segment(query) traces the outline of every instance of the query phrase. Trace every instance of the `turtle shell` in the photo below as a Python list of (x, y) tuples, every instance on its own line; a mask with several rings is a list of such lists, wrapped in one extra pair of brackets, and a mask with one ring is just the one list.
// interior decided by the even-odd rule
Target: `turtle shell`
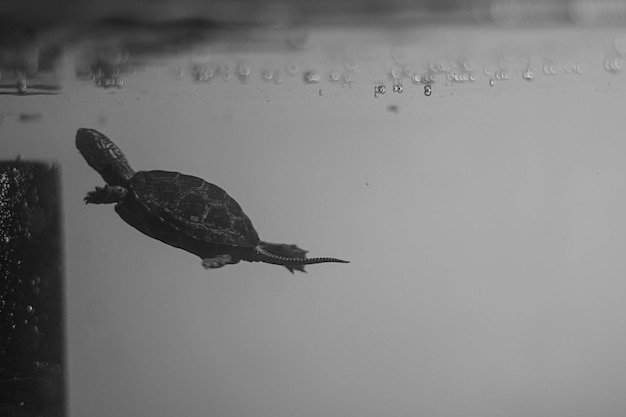
[(139, 171), (130, 179), (130, 187), (139, 203), (153, 214), (159, 217), (168, 224), (188, 236), (201, 241), (238, 247), (253, 247), (260, 243), (260, 239), (250, 220), (238, 203), (221, 188), (196, 177), (175, 172), (161, 171)]

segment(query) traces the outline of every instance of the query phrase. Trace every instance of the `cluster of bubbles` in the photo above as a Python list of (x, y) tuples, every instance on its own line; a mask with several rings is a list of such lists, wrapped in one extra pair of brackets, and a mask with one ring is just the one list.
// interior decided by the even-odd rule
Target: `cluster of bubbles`
[[(421, 70), (416, 70), (400, 58), (394, 58), (394, 62), (384, 70), (392, 83), (394, 93), (401, 93), (403, 88), (403, 80), (408, 79), (415, 85), (430, 86), (423, 92), (429, 96), (436, 78), (442, 77), (451, 85), (477, 82), (477, 73), (468, 59), (461, 57), (451, 61), (428, 61)], [(519, 74), (523, 80), (533, 81), (539, 73), (550, 77), (559, 74), (583, 74), (581, 63), (544, 56), (542, 63), (531, 63), (531, 58), (510, 54), (499, 58), (491, 68), (484, 66), (482, 71), (491, 87), (501, 81), (507, 81), (513, 78), (515, 73)], [(297, 64), (288, 63), (283, 70), (262, 70), (261, 75), (262, 80), (276, 84), (282, 84), (284, 74), (292, 77), (299, 74), (304, 84), (317, 84), (325, 81), (343, 86), (351, 86), (357, 74), (367, 70), (365, 65), (357, 64), (357, 58), (346, 55), (342, 61), (343, 68), (336, 68), (323, 73), (313, 69), (301, 70)], [(195, 81), (208, 83), (218, 77), (228, 81), (234, 73), (243, 83), (252, 72), (249, 66), (241, 65), (237, 66), (216, 64), (212, 66), (196, 64), (192, 71)], [(623, 55), (619, 53), (604, 59), (604, 70), (614, 73), (621, 72), (623, 65)], [(377, 85), (373, 96), (378, 97), (383, 94)], [(520, 63), (525, 66), (520, 70), (514, 68)], [(371, 69), (377, 66), (370, 63), (370, 70), (377, 73)]]
[[(560, 73), (582, 75), (582, 68), (581, 64), (573, 62), (560, 61), (558, 62), (547, 62), (540, 66), (542, 73), (547, 76), (554, 76)], [(482, 72), (489, 77), (489, 85), (494, 86), (497, 81), (508, 81), (511, 77), (511, 71), (506, 68), (498, 68), (492, 71), (486, 68)], [(531, 81), (535, 79), (536, 75), (534, 67), (529, 64), (521, 73), (521, 78), (526, 81)], [(605, 69), (611, 72), (615, 72), (619, 71), (619, 66), (615, 66), (613, 62), (605, 61)]]
[[(224, 81), (229, 81), (235, 74), (241, 83), (247, 82), (252, 72), (250, 66), (243, 64), (239, 64), (235, 66), (228, 64), (194, 63), (191, 69), (192, 80), (197, 83), (210, 83), (216, 79), (220, 79)], [(278, 85), (283, 82), (283, 75), (290, 77), (295, 77), (301, 73), (302, 80), (306, 84), (316, 84), (321, 82), (325, 78), (317, 70), (311, 70), (301, 71), (300, 67), (294, 63), (289, 63), (285, 65), (283, 70), (277, 69), (265, 69), (261, 71), (260, 76), (261, 80), (265, 82), (270, 82)], [(326, 80), (333, 84), (338, 84), (344, 87), (350, 87), (354, 81), (355, 71), (346, 71), (330, 70), (326, 75)]]
[(607, 58), (606, 58), (604, 62), (604, 68), (609, 72), (613, 73), (617, 73), (622, 71), (622, 58), (619, 56), (615, 56)]
[(320, 74), (315, 71), (307, 71), (303, 73), (303, 81), (307, 84), (315, 84), (320, 82), (321, 78)]
[(76, 71), (76, 79), (93, 81), (97, 87), (106, 88), (123, 88), (124, 82), (120, 77), (120, 68), (102, 61), (98, 61), (88, 68), (78, 68)]
[[(424, 95), (430, 96), (435, 79), (443, 81), (452, 86), (465, 83), (474, 83), (481, 74), (474, 63), (462, 54), (452, 59), (436, 59), (419, 63), (420, 57), (414, 56), (408, 51), (392, 50), (390, 62), (381, 65), (380, 61), (385, 58), (374, 49), (358, 48), (330, 56), (332, 69), (323, 71), (313, 68), (302, 68), (301, 63), (292, 58), (274, 68), (261, 69), (257, 74), (264, 83), (282, 84), (286, 77), (299, 77), (304, 84), (316, 84), (326, 82), (351, 88), (356, 77), (369, 71), (378, 77), (381, 71), (391, 81), (393, 92), (402, 93), (403, 85), (421, 85), (430, 87), (424, 89)], [(491, 66), (482, 68), (490, 86), (518, 77), (526, 81), (531, 81), (540, 76), (554, 76), (558, 74), (582, 74), (581, 64), (571, 60), (563, 59), (561, 54), (548, 49), (532, 56), (524, 50), (512, 49), (503, 50)], [(214, 80), (228, 81), (235, 77), (242, 83), (246, 83), (253, 73), (253, 69), (247, 64), (248, 58), (233, 58), (212, 56), (191, 64), (190, 73), (192, 80), (197, 83), (210, 83)], [(97, 87), (107, 88), (120, 88), (125, 84), (119, 77), (124, 71), (128, 72), (129, 57), (120, 52), (114, 53), (103, 53), (94, 57), (95, 61), (88, 69), (76, 71), (79, 78), (94, 80)], [(616, 38), (614, 51), (604, 58), (604, 69), (611, 73), (621, 73), (626, 52), (626, 37)], [(17, 86), (19, 93), (26, 93), (27, 83), (23, 82)], [(374, 94), (376, 98), (383, 94), (377, 85)], [(179, 79), (184, 76), (181, 68)]]
[(475, 80), (473, 67), (467, 59), (462, 57), (450, 63), (440, 62), (432, 62), (428, 64), (428, 73), (429, 77), (423, 80), (423, 84), (430, 84), (434, 81), (434, 77), (437, 73), (442, 75), (453, 85), (459, 83), (475, 82)]
[(486, 67), (484, 67), (483, 72), (486, 76), (490, 77), (489, 80), (489, 85), (491, 86), (495, 85), (495, 81), (505, 81), (510, 79), (510, 72), (507, 68), (499, 67), (492, 71)]
[(381, 84), (374, 86), (374, 97), (377, 98), (381, 95), (383, 95), (386, 93), (386, 89), (385, 85)]
[(461, 72), (451, 71), (446, 73), (447, 80), (453, 85), (457, 83), (475, 82), (474, 74), (466, 72)]
[[(374, 86), (374, 98), (377, 98), (382, 95), (386, 94), (386, 88), (384, 84), (378, 84)], [(399, 83), (394, 83), (392, 87), (392, 91), (399, 94), (403, 93), (404, 89), (403, 84)], [(428, 97), (432, 92), (432, 87), (429, 83), (424, 86), (424, 95)]]
[(522, 78), (527, 81), (532, 81), (534, 78), (534, 72), (530, 67), (523, 71), (522, 74)]
[(432, 84), (434, 81), (434, 74), (432, 73), (428, 73), (428, 74), (420, 76), (419, 74), (413, 74), (411, 77), (412, 82), (416, 85), (423, 84), (427, 85), (428, 84)]
[(40, 287), (41, 280), (39, 276), (36, 276), (34, 279), (29, 281), (29, 284), (32, 289), (33, 294), (35, 295), (39, 295), (41, 290)]
[(549, 62), (544, 64), (542, 68), (543, 74), (548, 76), (552, 76), (556, 75), (560, 73), (582, 75), (582, 69), (581, 64), (576, 63), (572, 62), (560, 62), (556, 63), (552, 62)]
[(211, 83), (214, 79), (219, 78), (225, 81), (229, 81), (233, 76), (233, 72), (241, 83), (246, 83), (251, 73), (251, 69), (246, 65), (241, 63), (234, 67), (229, 64), (217, 65), (212, 65), (204, 63), (194, 63), (191, 70), (194, 82), (199, 83)]
[[(464, 58), (459, 58), (452, 62), (436, 61), (427, 62), (421, 71), (416, 71), (411, 68), (406, 57), (396, 54), (392, 54), (394, 63), (387, 71), (388, 77), (394, 82), (394, 86), (399, 85), (401, 80), (407, 78), (415, 85), (424, 85), (424, 95), (428, 97), (432, 94), (432, 85), (435, 81), (435, 78), (444, 76), (451, 85), (463, 83), (474, 82), (475, 78), (473, 69), (468, 60)], [(379, 96), (375, 93), (375, 97)]]
[(113, 87), (118, 88), (122, 88), (124, 84), (124, 81), (120, 79), (98, 78), (97, 78), (95, 82), (96, 86), (105, 88), (109, 88)]
[(334, 84), (338, 84), (344, 87), (351, 87), (354, 80), (355, 73), (351, 71), (341, 72), (336, 70), (332, 70), (328, 72), (327, 79), (330, 83)]

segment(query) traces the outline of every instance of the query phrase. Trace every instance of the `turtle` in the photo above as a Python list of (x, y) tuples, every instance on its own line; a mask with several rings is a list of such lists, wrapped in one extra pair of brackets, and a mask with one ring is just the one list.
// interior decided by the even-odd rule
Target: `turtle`
[(350, 262), (332, 257), (306, 258), (307, 251), (294, 244), (279, 244), (262, 241), (249, 218), (238, 203), (223, 189), (200, 178), (182, 173), (158, 170), (134, 172), (126, 157), (117, 145), (102, 133), (94, 129), (79, 128), (76, 135), (76, 147), (89, 165), (100, 174), (106, 183), (102, 188), (98, 186), (84, 197), (85, 204), (115, 204), (115, 211), (128, 224), (144, 234), (169, 245), (201, 257), (204, 268), (213, 269), (242, 261), (267, 263), (286, 267), (292, 274), (297, 270), (305, 273), (304, 265), (333, 262), (344, 263)]

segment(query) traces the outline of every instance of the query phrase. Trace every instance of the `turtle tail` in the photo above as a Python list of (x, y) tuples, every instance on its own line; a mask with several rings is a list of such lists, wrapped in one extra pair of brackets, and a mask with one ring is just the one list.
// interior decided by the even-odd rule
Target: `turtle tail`
[(263, 242), (253, 249), (253, 258), (249, 261), (256, 262), (262, 262), (271, 264), (284, 266), (292, 273), (297, 270), (305, 273), (304, 265), (323, 263), (349, 263), (349, 261), (331, 257), (306, 258), (306, 251), (294, 245), (278, 244)]

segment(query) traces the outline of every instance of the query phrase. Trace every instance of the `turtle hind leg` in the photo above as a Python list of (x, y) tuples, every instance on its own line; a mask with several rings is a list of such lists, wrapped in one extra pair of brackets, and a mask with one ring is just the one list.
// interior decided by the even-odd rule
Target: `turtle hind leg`
[(294, 244), (282, 244), (273, 243), (262, 241), (261, 246), (267, 251), (275, 255), (279, 256), (295, 258), (305, 258), (308, 251), (301, 248)]
[(122, 201), (127, 194), (128, 190), (121, 186), (110, 186), (106, 185), (103, 187), (96, 187), (94, 191), (89, 191), (84, 198), (85, 204), (105, 204), (116, 203)]
[[(284, 257), (305, 258), (308, 251), (301, 248), (294, 244), (279, 244), (267, 242), (262, 241), (261, 244), (262, 247), (269, 252), (275, 255)], [(282, 265), (287, 269), (293, 274), (295, 270), (306, 273), (305, 266), (303, 265)]]
[(216, 255), (209, 258), (202, 258), (202, 266), (206, 269), (213, 269), (220, 268), (228, 264), (235, 264), (240, 261), (237, 259), (233, 259), (232, 255), (226, 254), (221, 255)]

